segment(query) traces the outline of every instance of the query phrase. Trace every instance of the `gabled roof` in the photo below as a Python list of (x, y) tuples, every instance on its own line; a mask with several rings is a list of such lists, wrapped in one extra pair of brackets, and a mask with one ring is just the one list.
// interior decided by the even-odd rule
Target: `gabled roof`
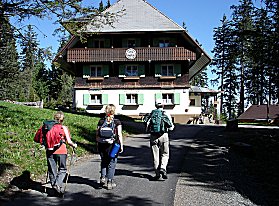
[(260, 120), (267, 119), (267, 117), (270, 119), (278, 119), (279, 117), (279, 106), (278, 104), (276, 105), (252, 105), (242, 114), (237, 118), (240, 120)]
[(104, 13), (116, 14), (118, 13), (119, 15), (114, 22), (110, 25), (107, 24), (102, 26), (99, 28), (94, 25), (94, 21), (90, 23), (84, 28), (83, 27), (83, 32), (97, 32), (101, 33), (120, 32), (131, 32), (136, 31), (134, 32), (145, 31), (186, 31), (184, 29), (151, 5), (144, 0), (119, 0), (106, 10), (105, 9)]

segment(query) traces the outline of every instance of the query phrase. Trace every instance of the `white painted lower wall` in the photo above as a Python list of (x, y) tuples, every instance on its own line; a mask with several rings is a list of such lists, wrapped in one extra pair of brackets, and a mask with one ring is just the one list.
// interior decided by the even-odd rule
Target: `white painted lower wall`
[[(133, 90), (129, 89), (125, 90), (116, 90), (118, 89), (112, 90), (75, 90), (74, 107), (86, 109), (88, 106), (83, 104), (83, 94), (108, 94), (108, 104), (114, 104), (116, 107), (116, 113), (129, 116), (130, 115), (138, 115), (141, 113), (148, 113), (155, 108), (155, 93), (180, 93), (180, 104), (174, 105), (171, 109), (167, 109), (171, 115), (184, 115), (201, 114), (201, 104), (200, 106), (201, 98), (199, 95), (194, 97), (197, 103), (195, 106), (189, 106), (190, 102), (189, 97), (189, 89), (165, 89)], [(142, 105), (139, 105), (130, 109), (124, 109), (123, 105), (119, 105), (119, 94), (132, 94), (144, 94), (144, 101)], [(86, 112), (99, 114), (104, 112), (105, 105), (99, 105), (101, 109), (97, 110), (96, 109), (92, 110), (90, 109)], [(98, 105), (90, 105), (91, 106), (98, 106)]]

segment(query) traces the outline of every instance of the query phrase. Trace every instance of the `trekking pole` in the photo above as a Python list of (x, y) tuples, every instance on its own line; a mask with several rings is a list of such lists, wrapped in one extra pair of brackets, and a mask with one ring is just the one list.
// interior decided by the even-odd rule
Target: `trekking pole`
[(73, 164), (73, 158), (75, 154), (75, 149), (73, 148), (71, 157), (70, 162), (70, 164), (68, 168), (67, 173), (65, 184), (63, 195), (64, 198), (64, 194), (66, 190), (68, 179), (70, 175), (70, 169)]
[(48, 171), (47, 169), (46, 175), (46, 179), (44, 187), (44, 191), (46, 194), (47, 190), (46, 185), (47, 185), (48, 181)]

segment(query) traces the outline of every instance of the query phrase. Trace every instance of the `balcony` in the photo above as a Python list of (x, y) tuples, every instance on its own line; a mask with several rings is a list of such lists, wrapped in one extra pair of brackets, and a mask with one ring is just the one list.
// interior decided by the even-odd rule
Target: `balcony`
[(106, 62), (129, 61), (164, 61), (187, 60), (196, 60), (196, 54), (193, 52), (182, 47), (169, 47), (165, 48), (153, 47), (137, 47), (139, 48), (134, 48), (136, 52), (135, 59), (130, 59), (126, 58), (125, 53), (128, 48), (72, 48), (67, 51), (67, 62)]

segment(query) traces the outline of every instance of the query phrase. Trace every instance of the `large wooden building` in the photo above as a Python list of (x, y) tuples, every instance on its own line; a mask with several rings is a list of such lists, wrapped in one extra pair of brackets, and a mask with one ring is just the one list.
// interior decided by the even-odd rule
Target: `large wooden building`
[(150, 112), (154, 107), (154, 100), (161, 97), (166, 104), (165, 109), (169, 111), (175, 122), (187, 122), (187, 118), (195, 114), (200, 114), (201, 110), (200, 105), (191, 105), (189, 90), (190, 86), (189, 81), (210, 63), (211, 59), (192, 37), (180, 26), (144, 0), (119, 0), (104, 12), (116, 13), (122, 11), (112, 25), (105, 25), (98, 27), (90, 21), (81, 29), (87, 35), (87, 39), (86, 43), (82, 43), (79, 37), (73, 36), (56, 58), (55, 61), (61, 64), (65, 70), (72, 72), (76, 77), (74, 88), (74, 95), (73, 106), (77, 108), (83, 108), (90, 113), (103, 113), (106, 104), (111, 103), (116, 105), (117, 109), (117, 113), (133, 117), (137, 117), (141, 114)]

